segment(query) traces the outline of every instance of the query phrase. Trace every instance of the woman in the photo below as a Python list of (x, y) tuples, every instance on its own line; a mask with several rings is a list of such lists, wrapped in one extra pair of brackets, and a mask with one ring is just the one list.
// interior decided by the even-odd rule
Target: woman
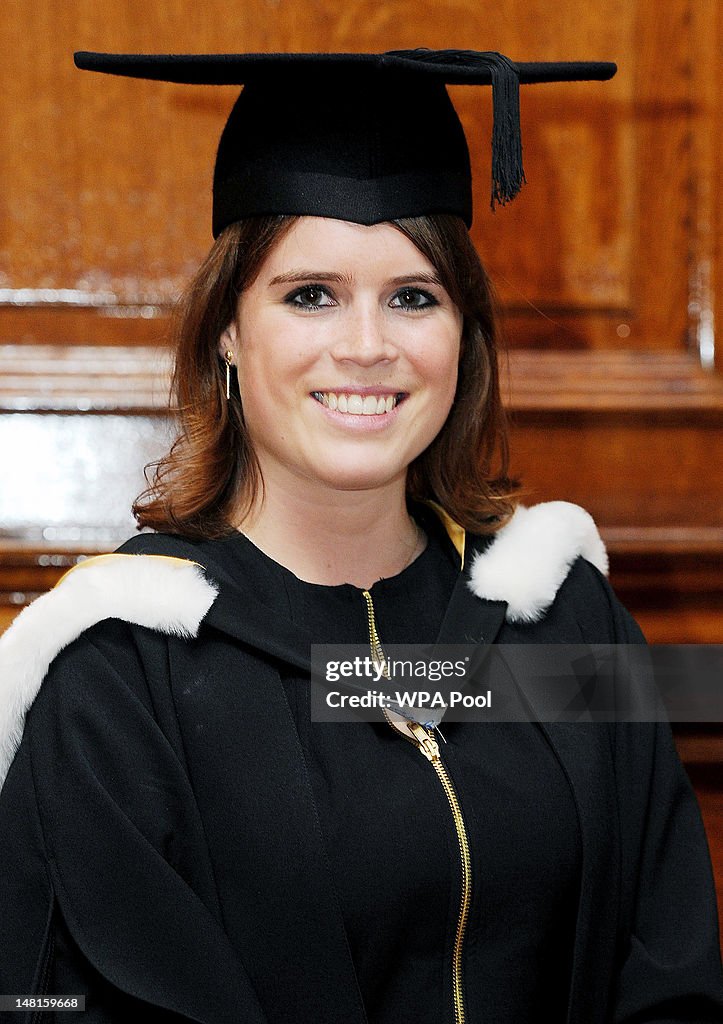
[[(85, 1021), (121, 1021), (144, 1011), (157, 1020), (278, 1022), (525, 1021), (545, 1017), (579, 1024), (723, 1020), (719, 950), (710, 866), (697, 808), (666, 728), (658, 725), (445, 722), (389, 712), (350, 726), (311, 719), (309, 673), (311, 644), (362, 644), (383, 667), (385, 643), (638, 643), (641, 635), (604, 580), (605, 550), (588, 515), (564, 503), (516, 510), (507, 475), (489, 286), (467, 235), (471, 196), (466, 145), (442, 82), (464, 79), (493, 82), (496, 123), (515, 110), (517, 81), (586, 75), (587, 69), (516, 68), (495, 55), (414, 53), (389, 57), (79, 58), (81, 66), (175, 80), (247, 82), (220, 141), (214, 188), (214, 247), (188, 292), (182, 312), (175, 383), (182, 433), (136, 511), (141, 525), (154, 527), (113, 555), (83, 563), (20, 617), (0, 647), (5, 693), (4, 761), (12, 761), (0, 802), (3, 901), (1, 991), (86, 996)], [(504, 202), (523, 180), (514, 129), (495, 141), (495, 193)], [(399, 112), (422, 111), (423, 130), (399, 131)], [(289, 70), (294, 70), (294, 115), (289, 114)]]

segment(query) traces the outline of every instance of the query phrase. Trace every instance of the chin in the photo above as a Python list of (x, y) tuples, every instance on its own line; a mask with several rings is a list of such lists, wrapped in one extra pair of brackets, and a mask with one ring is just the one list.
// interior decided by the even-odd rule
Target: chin
[(352, 491), (373, 490), (385, 487), (397, 480), (406, 476), (407, 464), (385, 467), (370, 464), (366, 462), (365, 464), (351, 464), (323, 467), (316, 467), (313, 478), (326, 486), (339, 491)]

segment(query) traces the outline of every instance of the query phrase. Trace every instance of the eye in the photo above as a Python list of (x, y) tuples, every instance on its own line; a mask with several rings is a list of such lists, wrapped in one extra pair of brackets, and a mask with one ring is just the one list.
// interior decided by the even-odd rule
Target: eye
[(285, 297), (284, 301), (289, 304), (307, 310), (316, 310), (322, 307), (331, 306), (335, 305), (335, 301), (326, 288), (320, 285), (314, 284), (310, 284), (297, 289)]
[(421, 289), (408, 287), (397, 292), (390, 302), (391, 308), (399, 308), (407, 310), (420, 310), (437, 306), (438, 302), (433, 295)]

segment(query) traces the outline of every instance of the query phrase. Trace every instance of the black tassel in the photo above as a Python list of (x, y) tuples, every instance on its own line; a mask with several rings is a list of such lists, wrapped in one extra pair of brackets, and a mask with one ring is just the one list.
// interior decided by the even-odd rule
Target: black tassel
[(493, 110), (491, 207), (494, 211), (496, 205), (504, 205), (514, 199), (526, 181), (523, 167), (520, 116), (519, 85), (519, 73), (515, 64), (506, 57), (496, 52), (482, 52), (466, 50), (432, 50), (421, 48), (412, 50), (389, 51), (391, 55), (436, 65), (448, 65), (452, 73), (459, 68), (488, 70), (491, 78)]

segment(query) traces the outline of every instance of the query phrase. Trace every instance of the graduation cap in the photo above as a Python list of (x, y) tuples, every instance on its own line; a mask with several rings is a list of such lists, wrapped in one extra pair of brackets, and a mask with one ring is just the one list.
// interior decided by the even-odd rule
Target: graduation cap
[(472, 182), (467, 140), (445, 85), (491, 85), (493, 113), (491, 207), (512, 201), (524, 182), (519, 105), (519, 84), (612, 78), (617, 66), (608, 62), (514, 62), (496, 52), (416, 49), (373, 54), (229, 54), (143, 55), (77, 52), (75, 61), (77, 68), (130, 77), (188, 84), (244, 85), (222, 133), (216, 160), (213, 189), (213, 233), (216, 237), (227, 225), (251, 215), (286, 214), (321, 216), (367, 224), (434, 213), (459, 214), (470, 227), (472, 220)]

